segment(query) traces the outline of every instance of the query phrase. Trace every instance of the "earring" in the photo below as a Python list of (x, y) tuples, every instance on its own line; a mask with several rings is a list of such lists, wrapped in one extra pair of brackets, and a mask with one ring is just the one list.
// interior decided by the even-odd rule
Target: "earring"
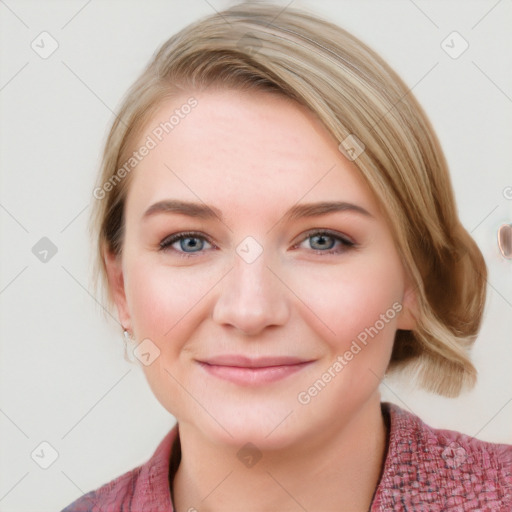
[(135, 360), (130, 356), (133, 352), (133, 348), (132, 346), (135, 340), (132, 337), (129, 331), (123, 328), (124, 340), (124, 357), (125, 361), (133, 363)]

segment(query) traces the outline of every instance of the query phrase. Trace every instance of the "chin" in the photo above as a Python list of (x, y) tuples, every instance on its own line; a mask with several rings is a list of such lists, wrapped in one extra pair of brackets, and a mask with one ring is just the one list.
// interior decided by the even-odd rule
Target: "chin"
[(308, 427), (307, 418), (298, 418), (296, 413), (301, 411), (287, 402), (279, 406), (273, 401), (270, 405), (260, 401), (256, 406), (248, 405), (236, 407), (229, 405), (215, 407), (215, 420), (203, 411), (200, 418), (195, 416), (194, 423), (212, 442), (232, 447), (237, 450), (249, 443), (255, 446), (262, 451), (285, 449), (308, 435), (313, 426)]

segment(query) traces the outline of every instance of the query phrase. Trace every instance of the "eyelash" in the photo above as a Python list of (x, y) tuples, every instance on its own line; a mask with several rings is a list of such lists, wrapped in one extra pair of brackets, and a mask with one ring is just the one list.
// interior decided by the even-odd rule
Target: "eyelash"
[[(180, 257), (188, 258), (195, 257), (203, 251), (188, 253), (176, 250), (171, 248), (172, 244), (183, 239), (190, 238), (195, 238), (203, 240), (213, 245), (214, 245), (208, 238), (196, 232), (181, 232), (169, 236), (162, 240), (159, 245), (159, 251), (173, 251), (179, 254)], [(334, 249), (330, 249), (325, 251), (312, 249), (314, 253), (323, 256), (327, 255), (340, 254), (356, 247), (357, 244), (334, 233), (328, 230), (314, 230), (307, 233), (305, 237), (301, 239), (302, 240), (293, 246), (296, 247), (309, 238), (316, 236), (327, 236), (341, 242), (345, 250), (341, 251)]]

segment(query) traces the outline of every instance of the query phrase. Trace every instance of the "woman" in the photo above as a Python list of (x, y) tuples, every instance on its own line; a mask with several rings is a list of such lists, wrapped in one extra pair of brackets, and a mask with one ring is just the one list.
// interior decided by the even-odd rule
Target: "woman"
[(91, 228), (97, 242), (97, 268), (126, 335), (156, 397), (178, 421), (148, 462), (70, 504), (64, 511), (369, 511), (512, 510), (512, 446), (483, 442), (457, 432), (432, 428), (394, 404), (381, 403), (378, 386), (386, 371), (410, 371), (425, 389), (451, 397), (475, 383), (476, 371), (467, 353), (480, 328), (485, 299), (486, 267), (481, 251), (459, 221), (445, 158), (425, 114), (403, 82), (380, 57), (349, 33), (312, 15), (263, 3), (238, 5), (192, 24), (166, 42), (128, 93), (106, 143)]

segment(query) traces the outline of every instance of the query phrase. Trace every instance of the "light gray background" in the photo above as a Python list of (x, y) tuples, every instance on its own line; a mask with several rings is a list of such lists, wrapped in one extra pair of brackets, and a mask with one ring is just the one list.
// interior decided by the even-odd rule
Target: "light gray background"
[[(0, 71), (1, 132), (0, 137), (2, 180), (0, 211), (2, 245), (0, 282), (2, 353), (0, 372), (1, 400), (0, 511), (58, 511), (74, 499), (147, 460), (175, 421), (153, 396), (140, 369), (123, 361), (123, 343), (116, 324), (105, 323), (88, 289), (90, 252), (85, 225), (93, 198), (91, 194), (103, 140), (123, 94), (161, 43), (188, 23), (235, 3), (223, 0), (157, 1), (5, 1), (0, 1), (1, 66)], [(512, 7), (510, 0), (474, 1), (295, 1), (291, 5), (308, 7), (344, 27), (373, 47), (398, 71), (425, 108), (439, 136), (449, 162), (462, 222), (479, 244), (489, 266), (488, 300), (483, 327), (472, 354), (480, 375), (476, 389), (454, 400), (426, 394), (395, 378), (382, 384), (383, 398), (409, 409), (435, 427), (451, 428), (490, 441), (512, 443), (512, 261), (499, 256), (496, 236), (499, 225), (512, 222), (512, 158), (510, 150), (512, 115), (511, 21)], [(42, 31), (48, 31), (60, 46), (49, 58), (43, 60), (30, 46)], [(469, 42), (469, 49), (455, 60), (440, 45), (452, 31), (457, 31)], [(58, 452), (58, 459), (47, 469), (40, 468), (30, 454), (45, 440)], [(44, 236), (56, 244), (58, 251), (46, 264), (35, 257), (31, 248)], [(285, 7), (290, 0), (277, 2)]]

